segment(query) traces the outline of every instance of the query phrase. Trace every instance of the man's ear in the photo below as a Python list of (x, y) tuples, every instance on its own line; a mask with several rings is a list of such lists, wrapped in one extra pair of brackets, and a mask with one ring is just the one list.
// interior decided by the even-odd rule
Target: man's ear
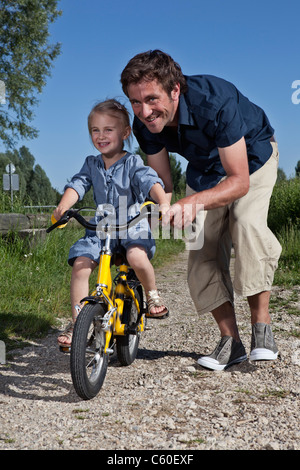
[(177, 101), (179, 99), (180, 93), (180, 85), (178, 82), (174, 87), (172, 91), (171, 92), (171, 97), (173, 101)]

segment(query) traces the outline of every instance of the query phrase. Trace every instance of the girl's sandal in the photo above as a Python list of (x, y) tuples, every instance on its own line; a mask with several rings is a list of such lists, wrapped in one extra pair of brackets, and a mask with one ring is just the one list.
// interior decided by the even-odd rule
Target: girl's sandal
[[(65, 348), (69, 348), (71, 347), (73, 331), (75, 322), (71, 321), (67, 326), (65, 330), (58, 336), (57, 340), (60, 347)], [(67, 338), (68, 342), (62, 342), (58, 339), (61, 338)]]
[[(146, 316), (147, 318), (162, 319), (166, 318), (169, 316), (169, 312), (168, 308), (164, 306), (164, 302), (162, 300), (157, 290), (152, 290), (148, 292), (146, 296), (147, 298), (148, 313), (147, 311)], [(154, 307), (162, 307), (163, 305), (165, 309), (158, 313), (151, 313), (151, 309)]]
[[(81, 310), (81, 306), (79, 305), (75, 305), (76, 315), (76, 316), (75, 320), (72, 319), (67, 326), (63, 332), (58, 336), (57, 340), (59, 345), (62, 349), (64, 348), (69, 349), (71, 346), (73, 333), (75, 322)], [(59, 338), (63, 338), (62, 337), (66, 338), (70, 341), (68, 343), (59, 341)]]

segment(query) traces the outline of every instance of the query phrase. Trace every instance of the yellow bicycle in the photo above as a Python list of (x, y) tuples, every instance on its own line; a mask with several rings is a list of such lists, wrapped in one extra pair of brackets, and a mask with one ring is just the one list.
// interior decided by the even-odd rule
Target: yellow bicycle
[[(142, 287), (133, 270), (129, 267), (124, 251), (113, 255), (110, 249), (111, 233), (126, 229), (143, 218), (149, 217), (149, 206), (144, 204), (140, 213), (126, 224), (115, 226), (107, 224), (101, 227), (101, 232), (105, 234), (105, 242), (100, 253), (100, 259), (95, 290), (80, 302), (84, 304), (75, 322), (71, 347), (64, 350), (70, 351), (70, 367), (73, 384), (77, 394), (84, 400), (92, 399), (97, 395), (103, 384), (107, 372), (109, 357), (116, 349), (118, 359), (121, 365), (127, 366), (135, 360), (141, 335), (145, 327), (145, 312)], [(47, 232), (66, 224), (71, 218), (75, 218), (82, 226), (90, 230), (99, 230), (99, 225), (92, 224), (78, 213), (83, 209), (71, 210), (64, 213), (61, 219), (48, 228)], [(112, 279), (111, 266), (116, 255), (121, 259), (116, 277)], [(156, 210), (150, 210), (152, 216), (160, 217), (160, 213)]]

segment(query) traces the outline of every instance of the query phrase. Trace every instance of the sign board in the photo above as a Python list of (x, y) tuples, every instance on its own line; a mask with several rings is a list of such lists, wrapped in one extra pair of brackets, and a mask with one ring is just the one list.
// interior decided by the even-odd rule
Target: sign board
[(14, 165), (10, 163), (6, 165), (6, 172), (9, 174), (3, 174), (3, 190), (9, 191), (10, 189), (11, 195), (11, 207), (13, 211), (13, 191), (18, 191), (19, 189), (19, 175), (14, 173), (16, 169)]
[(8, 190), (18, 191), (19, 189), (19, 175), (17, 174), (3, 174), (3, 190), (5, 190), (10, 191)]
[(16, 169), (13, 163), (10, 163), (6, 165), (6, 172), (10, 174), (13, 174), (14, 173)]

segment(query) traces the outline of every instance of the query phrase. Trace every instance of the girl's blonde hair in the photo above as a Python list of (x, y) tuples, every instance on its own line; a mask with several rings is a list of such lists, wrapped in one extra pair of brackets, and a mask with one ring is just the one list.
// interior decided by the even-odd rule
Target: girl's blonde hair
[(92, 116), (96, 113), (103, 113), (111, 115), (118, 118), (122, 119), (125, 128), (127, 127), (131, 127), (130, 122), (130, 118), (129, 113), (125, 107), (115, 99), (109, 99), (102, 102), (97, 103), (92, 109), (88, 116), (88, 127), (90, 135), (91, 133), (91, 122)]

